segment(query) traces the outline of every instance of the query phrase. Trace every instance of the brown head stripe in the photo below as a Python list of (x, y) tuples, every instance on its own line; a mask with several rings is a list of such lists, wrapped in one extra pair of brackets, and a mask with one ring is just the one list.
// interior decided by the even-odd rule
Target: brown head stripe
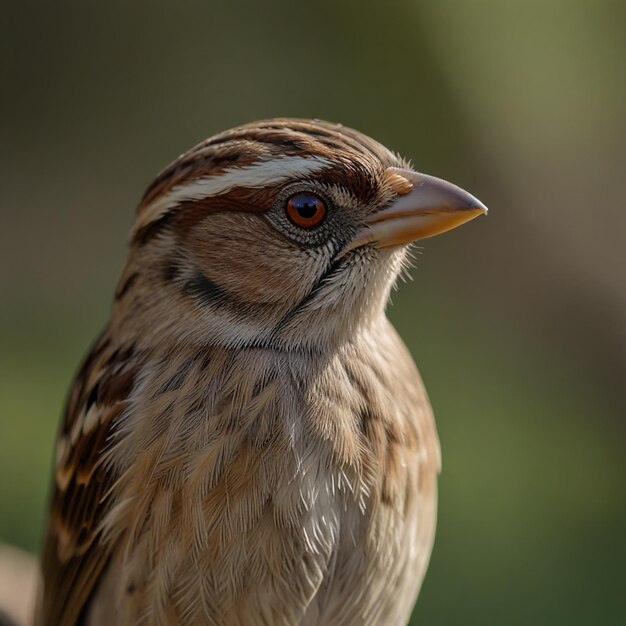
[[(201, 178), (217, 176), (226, 171), (252, 166), (257, 162), (286, 157), (314, 157), (336, 162), (338, 166), (326, 168), (322, 173), (309, 177), (330, 184), (341, 184), (362, 202), (367, 203), (376, 193), (376, 183), (373, 173), (392, 158), (391, 153), (381, 145), (368, 137), (348, 128), (323, 122), (294, 119), (275, 119), (237, 127), (209, 138), (184, 154), (161, 172), (147, 190), (137, 210), (138, 215), (155, 200), (173, 189)], [(278, 190), (274, 187), (268, 190), (257, 187), (236, 187), (210, 198), (182, 201), (175, 207), (136, 229), (132, 242), (144, 243), (176, 214), (181, 223), (193, 223), (208, 211), (225, 210), (263, 211), (269, 208)]]

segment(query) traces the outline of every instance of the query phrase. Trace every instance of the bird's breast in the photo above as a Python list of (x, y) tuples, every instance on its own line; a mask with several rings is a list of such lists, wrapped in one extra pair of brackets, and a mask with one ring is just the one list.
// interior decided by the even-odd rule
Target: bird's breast
[(410, 609), (432, 541), (438, 451), (431, 414), (419, 380), (409, 381), (410, 390), (398, 388), (386, 357), (394, 338), (373, 336), (319, 359), (267, 351), (206, 351), (180, 363), (156, 360), (147, 370), (120, 424), (128, 434), (117, 442), (118, 478), (105, 528), (116, 553), (105, 583), (115, 587), (115, 615), (163, 623), (323, 624), (378, 623), (385, 612), (405, 613)]

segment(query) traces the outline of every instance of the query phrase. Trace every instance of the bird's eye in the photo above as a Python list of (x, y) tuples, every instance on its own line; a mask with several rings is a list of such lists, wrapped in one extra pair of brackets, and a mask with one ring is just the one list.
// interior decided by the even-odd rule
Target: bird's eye
[(318, 196), (312, 193), (306, 192), (300, 192), (288, 198), (286, 205), (286, 214), (290, 221), (297, 226), (304, 229), (311, 229), (321, 225), (326, 216), (327, 212), (326, 206), (323, 200)]

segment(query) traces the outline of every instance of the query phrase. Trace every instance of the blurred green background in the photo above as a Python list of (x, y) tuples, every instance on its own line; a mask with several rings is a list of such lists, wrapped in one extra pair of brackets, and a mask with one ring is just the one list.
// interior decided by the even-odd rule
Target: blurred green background
[(596, 0), (431, 0), (280, 2), (50, 2), (1, 2), (0, 39), (0, 255), (0, 541), (38, 550), (57, 422), (75, 366), (107, 318), (113, 289), (124, 260), (126, 237), (137, 201), (155, 173), (178, 154), (210, 134), (240, 123), (277, 115), (320, 117), (353, 126), (412, 159), (417, 169), (450, 179), (480, 197), (491, 208), (490, 216), (423, 245), (410, 283), (401, 285), (389, 313), (417, 359), (434, 404), (443, 450), (438, 535), (430, 569), (411, 623), (451, 625), (626, 625), (626, 277), (626, 213), (623, 206), (626, 165), (625, 3)]

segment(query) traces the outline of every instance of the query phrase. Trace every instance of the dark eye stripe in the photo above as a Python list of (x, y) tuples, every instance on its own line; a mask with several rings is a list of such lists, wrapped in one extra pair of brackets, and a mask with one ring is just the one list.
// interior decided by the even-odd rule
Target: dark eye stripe
[(173, 229), (180, 233), (188, 229), (211, 213), (226, 211), (254, 212), (261, 213), (270, 209), (283, 186), (272, 186), (267, 188), (247, 187), (236, 187), (226, 193), (199, 200), (192, 200), (184, 201), (166, 213), (157, 220), (150, 222), (144, 227), (135, 231), (132, 242), (142, 247), (166, 227)]

